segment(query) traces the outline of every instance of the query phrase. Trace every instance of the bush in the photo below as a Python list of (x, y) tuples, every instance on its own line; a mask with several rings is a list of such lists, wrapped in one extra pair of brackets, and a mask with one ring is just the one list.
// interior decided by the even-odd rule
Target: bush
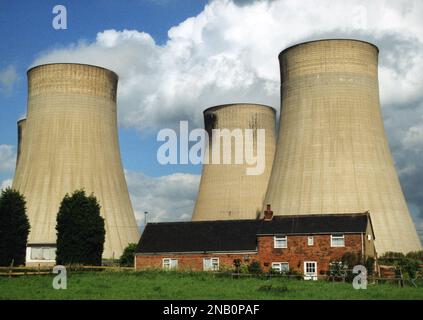
[(332, 261), (330, 264), (329, 271), (329, 275), (332, 276), (338, 277), (342, 277), (346, 275), (346, 269), (343, 263), (339, 261)]
[(374, 272), (375, 263), (375, 259), (372, 257), (368, 257), (365, 262), (365, 266), (367, 271), (368, 276), (372, 276)]
[(243, 274), (248, 274), (249, 272), (249, 264), (245, 262), (242, 262), (240, 266), (240, 272)]
[(419, 261), (420, 264), (423, 264), (423, 250), (421, 250), (419, 251), (411, 252), (407, 253), (406, 257), (412, 259)]
[(406, 255), (402, 253), (396, 252), (388, 252), (381, 256), (379, 259), (380, 264), (395, 266), (397, 270), (398, 276), (401, 271), (402, 274), (411, 278), (415, 278), (419, 267), (421, 255), (421, 251), (416, 252), (411, 252)]
[(135, 243), (130, 243), (124, 250), (124, 251), (119, 260), (120, 267), (121, 266), (133, 267), (134, 265), (134, 261), (135, 255), (137, 248), (137, 244)]
[(360, 255), (353, 252), (348, 252), (344, 253), (341, 259), (342, 264), (345, 266), (349, 269), (351, 269), (355, 266), (361, 264), (360, 261)]
[(241, 271), (241, 265), (242, 263), (240, 259), (234, 259), (233, 264), (234, 264), (234, 268), (236, 273), (240, 273)]
[(302, 271), (294, 269), (290, 269), (284, 274), (292, 276), (298, 276), (300, 278), (304, 277), (303, 276), (303, 275)]
[(249, 273), (254, 274), (262, 274), (263, 272), (263, 271), (259, 262), (257, 261), (252, 261), (248, 268)]
[(9, 188), (2, 191), (0, 198), (0, 266), (9, 266), (13, 263), (15, 265), (23, 265), (25, 262), (26, 249), (28, 236), (30, 229), (30, 225), (26, 213), (26, 203), (24, 197), (18, 192)]
[(397, 259), (401, 259), (405, 258), (405, 255), (403, 253), (399, 252), (387, 252), (378, 258), (381, 260), (386, 261), (392, 260), (393, 261)]
[(419, 268), (419, 261), (414, 259), (406, 258), (404, 258), (400, 263), (401, 272), (402, 271), (404, 272), (412, 279), (416, 277), (416, 274)]
[(226, 264), (222, 264), (221, 266), (220, 264), (219, 272), (222, 274), (231, 274), (235, 272), (236, 272), (235, 267), (231, 265)]
[(103, 252), (105, 237), (104, 219), (100, 215), (100, 207), (94, 195), (87, 197), (84, 190), (79, 190), (74, 192), (71, 196), (67, 195), (64, 198), (60, 206), (59, 212), (57, 216), (57, 245), (56, 258), (57, 264), (78, 264), (95, 266), (100, 265), (102, 261), (101, 257)]
[(281, 272), (273, 268), (269, 268), (268, 274), (269, 273), (270, 275), (274, 275), (283, 274), (283, 272)]

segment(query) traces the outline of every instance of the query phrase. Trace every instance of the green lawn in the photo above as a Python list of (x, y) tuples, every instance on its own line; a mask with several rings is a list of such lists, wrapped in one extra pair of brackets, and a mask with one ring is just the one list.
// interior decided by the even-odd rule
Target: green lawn
[(254, 278), (233, 279), (229, 277), (215, 276), (211, 274), (199, 273), (194, 274), (167, 272), (85, 272), (68, 274), (68, 290), (53, 290), (52, 285), (53, 275), (41, 276), (25, 276), (13, 278), (0, 277), (0, 299), (141, 299), (367, 299), (416, 299), (423, 300), (423, 288), (402, 287), (386, 284), (375, 285), (369, 284), (367, 290), (355, 290), (349, 283), (335, 283), (323, 281), (309, 281), (275, 278), (270, 280)]

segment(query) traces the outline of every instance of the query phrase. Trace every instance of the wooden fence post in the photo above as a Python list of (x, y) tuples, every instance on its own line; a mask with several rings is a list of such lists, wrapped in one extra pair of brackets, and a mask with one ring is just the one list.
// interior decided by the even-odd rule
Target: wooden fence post
[(12, 261), (9, 267), (9, 278), (11, 278), (13, 269), (14, 261), (14, 259), (12, 259)]

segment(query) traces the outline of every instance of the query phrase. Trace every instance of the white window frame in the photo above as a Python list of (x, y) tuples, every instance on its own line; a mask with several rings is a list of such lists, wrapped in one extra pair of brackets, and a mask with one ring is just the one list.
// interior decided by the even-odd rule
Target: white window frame
[[(170, 258), (163, 258), (162, 261), (162, 268), (165, 270), (176, 270), (178, 267), (178, 259)], [(173, 261), (173, 266), (172, 264)]]
[[(203, 258), (203, 271), (218, 271), (220, 267), (220, 261), (218, 257), (209, 257), (207, 258)], [(209, 266), (206, 264), (208, 264), (207, 261), (210, 261)]]
[(310, 246), (314, 246), (314, 236), (308, 236), (307, 241), (307, 245)]
[[(304, 280), (317, 280), (317, 262), (315, 261), (304, 261)], [(309, 264), (313, 264), (314, 266), (314, 272), (308, 272), (307, 269), (307, 265)]]
[[(288, 239), (286, 235), (284, 236), (278, 235), (280, 236), (274, 236), (274, 248), (287, 248), (288, 246)], [(279, 244), (279, 241), (284, 241), (285, 244)]]
[[(340, 235), (342, 234), (336, 235), (332, 234), (330, 237), (331, 243), (331, 247), (345, 247), (345, 236), (344, 234)], [(334, 241), (334, 237), (337, 241), (338, 240), (342, 239), (343, 242), (342, 245), (338, 244), (335, 244)]]
[[(290, 270), (288, 262), (272, 262), (272, 269), (280, 273), (289, 271)], [(285, 270), (281, 267), (284, 265), (288, 266), (285, 269)]]
[[(31, 262), (42, 263), (50, 263), (55, 262), (56, 258), (56, 252), (57, 248), (54, 246), (44, 245), (29, 245), (26, 249), (26, 262), (31, 263)], [(39, 255), (35, 256), (34, 257), (34, 252), (35, 250), (39, 250)]]

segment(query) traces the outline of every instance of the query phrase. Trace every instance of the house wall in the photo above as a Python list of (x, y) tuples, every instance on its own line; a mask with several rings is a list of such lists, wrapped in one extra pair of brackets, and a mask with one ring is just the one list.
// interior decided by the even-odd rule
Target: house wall
[[(364, 240), (365, 256), (368, 257), (368, 256), (375, 257), (377, 256), (375, 247), (374, 243), (375, 239), (372, 228), (370, 223), (368, 223)], [(368, 236), (370, 236), (371, 239), (369, 240)]]
[(288, 240), (287, 248), (274, 248), (274, 236), (262, 236), (258, 237), (258, 252), (257, 259), (261, 262), (263, 269), (268, 270), (271, 266), (272, 262), (288, 262), (291, 270), (296, 270), (302, 273), (304, 268), (304, 261), (313, 261), (317, 262), (317, 270), (318, 274), (322, 273), (329, 270), (329, 263), (332, 261), (340, 261), (344, 253), (351, 252), (361, 254), (361, 234), (345, 234), (345, 247), (331, 247), (330, 235), (314, 235), (314, 246), (307, 246), (308, 235), (288, 236)]
[(257, 252), (253, 252), (251, 253), (209, 253), (187, 254), (174, 254), (176, 253), (169, 254), (147, 255), (136, 255), (135, 260), (135, 265), (136, 269), (157, 268), (162, 268), (163, 258), (169, 258), (178, 259), (178, 270), (196, 270), (200, 271), (203, 270), (203, 258), (219, 257), (219, 265), (220, 269), (227, 267), (234, 267), (234, 259), (239, 259), (242, 261), (248, 261), (257, 260)]
[[(288, 262), (291, 270), (296, 270), (302, 273), (304, 261), (317, 261), (317, 273), (323, 272), (328, 270), (330, 261), (339, 261), (345, 252), (353, 252), (361, 254), (362, 246), (361, 242), (362, 240), (361, 234), (345, 234), (345, 247), (331, 247), (330, 235), (314, 235), (314, 245), (309, 247), (307, 243), (308, 235), (288, 236), (288, 247), (282, 249), (274, 248), (274, 236), (258, 236), (257, 252), (247, 253), (220, 253), (172, 254), (142, 255), (138, 254), (135, 259), (136, 263), (136, 269), (155, 268), (162, 268), (162, 258), (171, 258), (178, 259), (178, 270), (203, 270), (203, 259), (209, 257), (219, 257), (220, 268), (227, 267), (233, 267), (235, 258), (245, 262), (259, 261), (263, 269), (267, 271), (271, 266), (272, 262)], [(368, 246), (373, 245), (371, 240)]]

